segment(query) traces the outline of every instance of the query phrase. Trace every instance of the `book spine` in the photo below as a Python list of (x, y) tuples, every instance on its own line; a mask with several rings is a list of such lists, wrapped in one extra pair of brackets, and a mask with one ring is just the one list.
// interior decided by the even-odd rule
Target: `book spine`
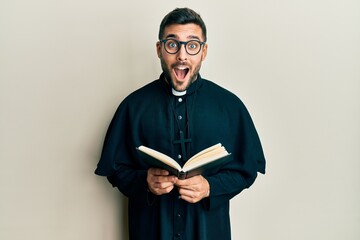
[(187, 176), (186, 172), (183, 171), (179, 171), (178, 176), (177, 175), (178, 179), (180, 179), (181, 180), (186, 179), (186, 174)]

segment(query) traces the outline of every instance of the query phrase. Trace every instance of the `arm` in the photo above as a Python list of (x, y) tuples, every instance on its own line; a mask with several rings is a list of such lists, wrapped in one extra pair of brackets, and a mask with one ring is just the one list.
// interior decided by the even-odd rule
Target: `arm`
[(255, 171), (253, 175), (243, 174), (236, 171), (229, 170), (225, 170), (215, 175), (207, 177), (206, 178), (211, 188), (210, 195), (208, 201), (204, 202), (205, 203), (204, 207), (207, 209), (211, 209), (223, 204), (228, 201), (239, 193), (245, 189), (250, 187), (255, 180), (258, 174)]
[(123, 170), (112, 176), (107, 178), (114, 187), (115, 186), (125, 195), (129, 198), (131, 198), (140, 203), (151, 205), (156, 197), (157, 196), (169, 193), (174, 187), (174, 183), (176, 182), (177, 178), (174, 176), (170, 176), (168, 171), (160, 169), (151, 168), (147, 171), (134, 170), (130, 169), (122, 168)]
[(238, 173), (234, 171), (224, 171), (209, 177), (204, 177), (201, 175), (196, 176), (183, 180), (177, 180), (175, 184), (179, 189), (180, 198), (190, 203), (195, 203), (200, 201), (204, 199), (204, 206), (207, 210), (223, 204), (228, 201), (233, 197), (244, 189), (249, 187), (254, 181), (256, 177), (256, 172), (254, 176), (245, 178)]
[(107, 131), (100, 160), (95, 173), (101, 176), (106, 176), (113, 187), (117, 187), (125, 196), (139, 202), (146, 204), (152, 201), (154, 196), (149, 190), (147, 183), (147, 171), (136, 163), (136, 156), (135, 147), (129, 145), (133, 145), (129, 139), (131, 139), (130, 134), (128, 117), (127, 119), (128, 112), (125, 100), (119, 107), (116, 112)]

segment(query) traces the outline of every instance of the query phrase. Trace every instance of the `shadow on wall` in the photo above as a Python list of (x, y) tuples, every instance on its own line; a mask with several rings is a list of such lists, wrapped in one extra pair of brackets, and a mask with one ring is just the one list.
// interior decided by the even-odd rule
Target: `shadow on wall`
[(102, 200), (99, 214), (101, 219), (99, 220), (101, 224), (100, 228), (104, 229), (100, 235), (101, 239), (129, 239), (128, 228), (128, 199), (116, 188), (112, 187), (105, 177), (96, 176), (100, 185), (99, 187), (102, 196)]

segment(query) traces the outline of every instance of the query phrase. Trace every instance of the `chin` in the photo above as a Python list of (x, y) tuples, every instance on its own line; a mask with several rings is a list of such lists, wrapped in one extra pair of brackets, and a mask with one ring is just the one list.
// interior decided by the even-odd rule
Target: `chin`
[(189, 85), (176, 85), (172, 84), (172, 88), (176, 90), (177, 91), (181, 92), (187, 90), (187, 87), (188, 89)]
[(190, 85), (192, 81), (190, 79), (188, 80), (182, 81), (180, 82), (172, 80), (171, 84), (173, 88), (177, 91), (183, 91), (187, 90)]
[(173, 89), (179, 92), (182, 92), (187, 90), (188, 87), (176, 87)]

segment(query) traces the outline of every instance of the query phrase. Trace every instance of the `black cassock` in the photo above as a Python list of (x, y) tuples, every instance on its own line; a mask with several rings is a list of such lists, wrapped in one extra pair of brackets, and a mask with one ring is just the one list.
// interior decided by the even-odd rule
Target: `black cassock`
[[(134, 92), (124, 99), (117, 110), (107, 132), (101, 157), (95, 173), (102, 176), (107, 176), (112, 185), (117, 187), (128, 198), (129, 228), (130, 239), (165, 240), (175, 239), (198, 240), (226, 240), (231, 238), (229, 211), (229, 200), (243, 190), (251, 186), (257, 176), (257, 172), (265, 173), (265, 160), (260, 141), (252, 120), (246, 108), (237, 96), (212, 82), (199, 77), (188, 89), (186, 95), (180, 96), (173, 95), (170, 87), (165, 81), (163, 75), (159, 79), (152, 82)], [(149, 192), (146, 179), (148, 167), (140, 159), (135, 148), (143, 144), (171, 156), (182, 165), (186, 159), (207, 147), (220, 142), (232, 155), (232, 160), (218, 172), (212, 175), (203, 174), (210, 184), (210, 197), (206, 198), (195, 204), (188, 203), (178, 198), (177, 188), (167, 195), (156, 196)], [(185, 134), (185, 141), (180, 141), (180, 130)]]

